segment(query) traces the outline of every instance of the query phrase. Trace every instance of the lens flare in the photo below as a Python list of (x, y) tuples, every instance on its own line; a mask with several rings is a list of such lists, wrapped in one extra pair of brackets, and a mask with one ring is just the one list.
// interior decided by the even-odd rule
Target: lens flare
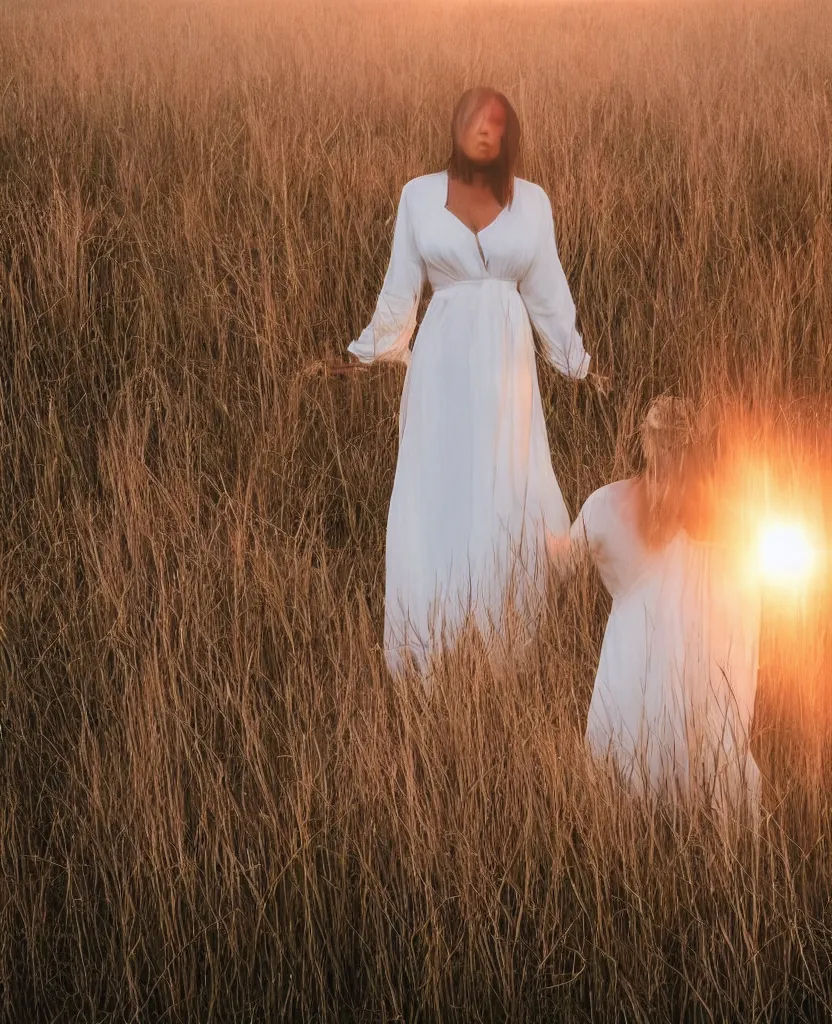
[(798, 585), (810, 578), (816, 562), (816, 554), (809, 532), (798, 522), (783, 520), (765, 522), (760, 529), (758, 544), (759, 565), (763, 578), (770, 583), (782, 585)]

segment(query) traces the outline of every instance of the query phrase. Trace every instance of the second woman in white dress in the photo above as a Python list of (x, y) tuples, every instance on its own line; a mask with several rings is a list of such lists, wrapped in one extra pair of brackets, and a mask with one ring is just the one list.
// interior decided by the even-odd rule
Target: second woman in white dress
[(585, 734), (590, 751), (598, 758), (611, 760), (639, 792), (698, 793), (722, 808), (737, 807), (746, 795), (754, 808), (759, 798), (760, 774), (748, 745), (757, 682), (760, 593), (753, 571), (732, 551), (696, 537), (708, 533), (701, 528), (705, 495), (692, 444), (693, 413), (683, 401), (665, 398), (653, 403), (641, 431), (646, 465), (644, 475), (603, 486), (586, 500), (567, 540), (552, 538), (549, 545), (556, 565), (565, 573), (585, 555), (592, 559), (613, 602), (603, 641)]
[[(535, 618), (546, 573), (545, 534), (566, 534), (570, 519), (553, 470), (538, 383), (532, 329), (536, 329), (545, 356), (564, 376), (584, 378), (590, 363), (576, 327), (575, 307), (559, 260), (549, 199), (539, 186), (513, 176), (520, 127), (507, 99), (489, 89), (466, 93), (454, 114), (453, 151), (449, 169), (409, 181), (401, 192), (389, 266), (371, 323), (348, 349), (359, 361), (398, 360), (408, 365), (400, 411), (399, 453), (388, 519), (386, 553), (385, 649), (389, 668), (397, 673), (408, 661), (425, 670), (433, 654), (472, 619), (484, 636), (495, 636), (510, 606), (527, 622)], [(410, 348), (420, 297), (427, 283), (434, 291), (411, 354)]]

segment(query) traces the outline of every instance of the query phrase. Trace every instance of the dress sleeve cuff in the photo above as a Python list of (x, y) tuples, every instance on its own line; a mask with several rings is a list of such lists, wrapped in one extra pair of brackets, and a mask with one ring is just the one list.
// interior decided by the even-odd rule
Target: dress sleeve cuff
[(584, 379), (588, 373), (591, 360), (589, 353), (584, 352), (576, 370), (572, 371), (570, 366), (570, 376), (575, 379)]
[(406, 345), (402, 348), (391, 348), (378, 354), (374, 349), (374, 344), (366, 341), (363, 335), (348, 346), (347, 351), (358, 358), (361, 363), (370, 364), (377, 361), (382, 362), (400, 362), (407, 367), (410, 363), (411, 355), (410, 347)]
[(357, 357), (360, 362), (365, 364), (369, 364), (373, 362), (375, 358), (375, 354), (371, 346), (369, 346), (360, 338), (351, 342), (347, 350), (347, 352)]

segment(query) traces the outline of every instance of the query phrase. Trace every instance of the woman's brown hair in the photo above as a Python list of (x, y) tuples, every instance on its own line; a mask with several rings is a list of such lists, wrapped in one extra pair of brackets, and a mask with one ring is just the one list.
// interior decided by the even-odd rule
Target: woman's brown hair
[(496, 101), (503, 107), (505, 114), (505, 128), (498, 157), (486, 170), (489, 184), (496, 199), (503, 206), (510, 206), (514, 193), (514, 180), (518, 157), (521, 131), (519, 119), (513, 107), (504, 94), (487, 87), (475, 87), (465, 92), (455, 106), (451, 123), (452, 149), (447, 168), (450, 176), (467, 183), (472, 181), (477, 166), (464, 154), (459, 141), (463, 132), (488, 102)]

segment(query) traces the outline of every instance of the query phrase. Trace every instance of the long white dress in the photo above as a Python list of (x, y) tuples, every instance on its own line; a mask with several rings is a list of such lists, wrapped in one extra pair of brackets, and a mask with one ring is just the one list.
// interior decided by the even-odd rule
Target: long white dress
[(599, 758), (611, 756), (638, 791), (704, 792), (718, 807), (735, 807), (745, 795), (757, 806), (761, 776), (747, 745), (757, 685), (760, 596), (758, 584), (714, 547), (694, 541), (682, 530), (662, 550), (650, 550), (641, 539), (637, 520), (637, 481), (625, 480), (602, 487), (588, 498), (570, 531), (572, 552), (586, 546), (613, 601), (602, 646), (585, 735), (590, 749)]
[[(538, 384), (531, 324), (537, 329), (544, 354), (563, 375), (583, 378), (590, 363), (575, 325), (575, 308), (557, 253), (551, 207), (544, 190), (531, 182), (516, 178), (513, 202), (477, 234), (447, 209), (448, 175), (444, 171), (410, 180), (401, 193), (389, 266), (371, 323), (348, 348), (360, 361), (399, 360), (408, 364), (400, 410), (399, 452), (387, 527), (385, 649), (389, 668), (396, 674), (410, 658), (423, 670), (439, 647), (451, 642), (470, 614), (484, 636), (494, 636), (510, 606), (529, 619), (540, 601), (545, 565), (545, 531), (566, 535), (570, 520), (553, 470)], [(434, 291), (413, 348), (409, 350), (422, 289), (427, 281)]]

